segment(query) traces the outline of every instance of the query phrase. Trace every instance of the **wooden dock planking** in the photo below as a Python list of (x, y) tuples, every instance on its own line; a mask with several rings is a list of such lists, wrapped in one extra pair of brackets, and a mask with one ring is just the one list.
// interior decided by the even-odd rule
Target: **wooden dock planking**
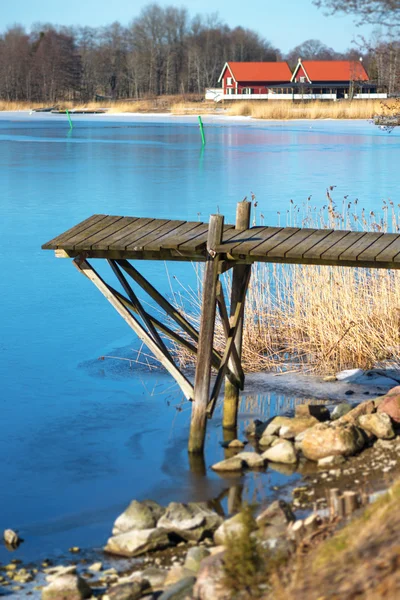
[[(193, 252), (197, 251), (203, 247), (205, 247), (207, 242), (208, 236), (208, 227), (206, 232), (200, 234), (194, 238), (187, 241), (179, 245), (178, 250), (188, 252), (194, 251)], [(224, 225), (223, 230), (224, 234), (228, 235), (233, 233), (230, 231), (234, 229), (234, 225)]]
[(69, 238), (87, 229), (92, 225), (106, 218), (107, 215), (95, 214), (76, 225), (58, 236), (54, 238), (42, 246), (42, 249), (56, 249), (62, 246), (63, 243)]
[(303, 258), (305, 253), (311, 251), (312, 248), (325, 239), (334, 231), (331, 229), (326, 229), (324, 230), (316, 230), (308, 237), (290, 250), (286, 254), (286, 258)]
[(324, 252), (336, 245), (336, 244), (350, 233), (349, 231), (333, 231), (331, 235), (327, 237), (325, 237), (318, 243), (303, 253), (303, 258), (306, 260), (320, 260)]
[(232, 254), (233, 249), (240, 246), (245, 243), (261, 243), (263, 240), (262, 233), (265, 228), (263, 227), (254, 227), (247, 230), (240, 231), (239, 234), (235, 229), (223, 236), (222, 242), (216, 250), (221, 253)]
[[(151, 218), (138, 218), (140, 219), (135, 219), (128, 223), (126, 227), (104, 239), (100, 242), (93, 245), (93, 249), (106, 251), (111, 250), (125, 250), (127, 241), (125, 240), (132, 241), (139, 230), (143, 228), (148, 224), (155, 220)], [(130, 217), (124, 217), (126, 222)]]
[[(128, 226), (129, 222), (126, 218), (122, 218), (104, 226), (104, 228), (92, 234), (92, 235), (81, 242), (85, 248), (93, 249), (96, 244), (101, 245), (102, 242), (110, 237), (114, 234), (121, 233), (123, 236), (123, 230)], [(75, 244), (75, 249), (79, 249), (79, 243)], [(139, 219), (135, 219), (136, 221)]]
[(135, 241), (126, 246), (126, 251), (139, 251), (143, 250), (146, 245), (155, 239), (172, 230), (176, 229), (183, 221), (160, 220), (159, 222), (155, 221), (150, 225), (146, 228), (140, 232), (141, 234)]
[[(274, 248), (268, 252), (268, 257), (286, 258), (286, 253), (291, 250), (296, 249), (299, 244), (307, 240), (315, 231), (314, 229), (301, 229), (279, 244)], [(299, 256), (299, 254), (296, 255)]]
[[(197, 230), (200, 224), (199, 222), (194, 222), (176, 221), (177, 227), (174, 228), (160, 237), (156, 238), (146, 245), (145, 250), (158, 251), (162, 249), (177, 249), (179, 243), (184, 237), (186, 235), (185, 239), (192, 239), (196, 235), (192, 232)], [(207, 232), (208, 230), (208, 224), (207, 226)]]
[(244, 256), (250, 254), (253, 249), (282, 230), (282, 228), (270, 227), (266, 227), (258, 231), (255, 236), (251, 238), (247, 241), (243, 241), (239, 244), (231, 249), (230, 254), (233, 256)]
[(358, 256), (363, 252), (368, 250), (368, 248), (375, 242), (384, 234), (380, 233), (371, 232), (367, 236), (363, 236), (357, 241), (347, 250), (340, 255), (340, 260), (358, 260)]
[(345, 252), (359, 240), (365, 236), (365, 232), (350, 232), (349, 234), (341, 239), (333, 246), (326, 251), (321, 255), (321, 259), (335, 261), (339, 261), (341, 255)]
[[(370, 246), (366, 250), (359, 254), (358, 260), (363, 260), (368, 261), (372, 260), (374, 261), (378, 260), (378, 256), (385, 251), (388, 251), (389, 256), (390, 256), (389, 260), (391, 260), (397, 253), (400, 249), (398, 244), (393, 245), (396, 240), (400, 240), (400, 235), (388, 233), (381, 237), (377, 240)], [(383, 259), (387, 261), (387, 258)]]
[(88, 228), (70, 237), (65, 241), (63, 245), (63, 249), (69, 250), (90, 248), (90, 245), (86, 244), (85, 241), (86, 240), (95, 234), (103, 230), (110, 225), (122, 220), (122, 217), (114, 216), (107, 216), (97, 223), (93, 224)]
[(287, 227), (282, 229), (274, 235), (269, 238), (251, 251), (250, 255), (254, 257), (258, 256), (263, 257), (268, 256), (270, 252), (280, 244), (285, 241), (299, 231), (301, 230), (298, 228)]

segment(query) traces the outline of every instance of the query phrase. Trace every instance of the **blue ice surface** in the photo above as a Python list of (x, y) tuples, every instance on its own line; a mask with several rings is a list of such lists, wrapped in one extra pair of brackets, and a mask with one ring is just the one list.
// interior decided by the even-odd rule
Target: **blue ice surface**
[[(0, 116), (0, 263), (1, 267), (0, 396), (0, 529), (17, 528), (26, 541), (15, 554), (21, 558), (38, 558), (65, 550), (70, 545), (101, 546), (111, 531), (112, 522), (131, 499), (151, 498), (162, 502), (222, 498), (232, 484), (213, 473), (208, 466), (222, 458), (220, 416), (209, 424), (206, 457), (207, 476), (190, 471), (186, 451), (190, 408), (170, 378), (159, 371), (113, 359), (97, 360), (104, 355), (130, 358), (139, 347), (128, 327), (87, 279), (79, 275), (68, 260), (55, 259), (53, 252), (40, 250), (43, 243), (94, 213), (207, 221), (210, 213), (220, 212), (233, 223), (237, 201), (255, 194), (258, 204), (255, 215), (269, 225), (284, 224), (296, 204), (301, 219), (306, 213), (307, 202), (316, 211), (326, 203), (326, 188), (336, 186), (331, 192), (338, 206), (359, 199), (358, 209), (379, 211), (383, 200), (399, 203), (398, 176), (400, 137), (396, 129), (390, 136), (364, 121), (314, 121), (268, 122), (203, 118), (207, 143), (202, 149), (197, 119), (167, 117), (73, 116), (74, 129), (69, 131), (66, 116), (11, 113)], [(175, 290), (197, 284), (193, 268), (188, 264), (141, 263), (138, 268), (162, 291), (171, 296), (170, 279)], [(251, 418), (283, 412), (293, 400), (276, 395), (242, 399), (241, 426)], [(242, 482), (247, 499), (273, 494), (272, 487), (286, 482), (285, 476), (268, 469), (265, 474), (251, 473)], [(0, 547), (0, 561), (10, 559)]]

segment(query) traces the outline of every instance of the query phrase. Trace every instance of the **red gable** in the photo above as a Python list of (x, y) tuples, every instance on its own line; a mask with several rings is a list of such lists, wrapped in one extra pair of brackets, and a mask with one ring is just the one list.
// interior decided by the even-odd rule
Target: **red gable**
[[(329, 61), (309, 61), (305, 60), (300, 63), (303, 67), (309, 79), (312, 83), (316, 82), (363, 81), (369, 81), (368, 75), (360, 61), (337, 61), (333, 60)], [(294, 75), (296, 75), (296, 69)]]
[(286, 62), (227, 62), (220, 77), (221, 80), (227, 66), (236, 82), (244, 81), (249, 82), (289, 82), (291, 78), (292, 74), (288, 65)]

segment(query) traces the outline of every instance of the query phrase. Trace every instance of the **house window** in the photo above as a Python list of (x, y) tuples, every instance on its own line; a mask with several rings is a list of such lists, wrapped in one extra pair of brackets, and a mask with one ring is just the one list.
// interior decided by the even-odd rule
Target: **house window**
[(234, 93), (234, 89), (232, 88), (228, 88), (226, 91), (227, 94), (230, 95)]
[(252, 94), (254, 93), (254, 89), (252, 88), (243, 88), (242, 93), (243, 94)]
[(232, 77), (227, 77), (226, 81), (227, 85), (230, 85), (228, 86), (232, 85)]
[(302, 83), (305, 83), (305, 76), (300, 76), (299, 80), (301, 84)]

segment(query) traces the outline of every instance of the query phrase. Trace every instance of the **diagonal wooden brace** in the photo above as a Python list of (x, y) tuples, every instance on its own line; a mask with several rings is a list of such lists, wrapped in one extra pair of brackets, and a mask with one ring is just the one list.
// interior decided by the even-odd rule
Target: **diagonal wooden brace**
[(190, 382), (181, 372), (178, 368), (162, 351), (149, 333), (133, 316), (117, 296), (113, 294), (105, 282), (85, 259), (75, 259), (73, 263), (79, 271), (87, 277), (93, 283), (128, 324), (135, 332), (141, 340), (151, 351), (157, 359), (173, 377), (180, 387), (187, 399), (192, 400), (194, 396), (194, 390), (193, 386)]
[[(225, 340), (228, 341), (231, 326), (229, 318), (224, 295), (222, 287), (220, 280), (217, 285), (217, 292), (216, 296), (217, 300), (217, 304), (219, 311), (224, 331), (225, 336)], [(244, 373), (242, 368), (240, 359), (237, 352), (235, 345), (233, 345), (232, 350), (231, 358), (232, 364), (232, 369), (237, 378), (239, 384), (239, 388), (243, 391), (244, 383)]]

